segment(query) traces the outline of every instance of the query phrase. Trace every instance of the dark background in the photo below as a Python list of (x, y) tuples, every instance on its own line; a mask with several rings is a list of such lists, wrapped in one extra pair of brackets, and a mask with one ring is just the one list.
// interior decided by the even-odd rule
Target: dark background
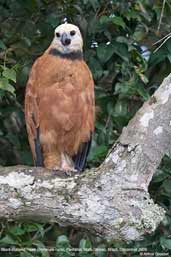
[[(67, 17), (68, 21), (79, 26), (84, 38), (84, 56), (93, 74), (95, 83), (96, 103), (97, 108), (96, 129), (88, 164), (90, 167), (100, 165), (108, 150), (119, 136), (122, 130), (140, 107), (158, 87), (162, 81), (171, 71), (171, 42), (170, 38), (155, 52), (154, 51), (161, 43), (153, 45), (159, 39), (171, 32), (171, 0), (162, 1), (142, 0), (128, 1), (122, 0), (118, 1), (88, 0), (24, 0), (0, 0), (0, 165), (6, 166), (19, 164), (32, 165), (32, 159), (27, 139), (23, 110), (25, 87), (30, 68), (35, 59), (41, 55), (53, 39), (54, 29)], [(34, 247), (39, 251), (35, 252), (28, 250), (21, 252), (0, 252), (0, 256), (28, 257), (37, 256), (47, 257), (51, 256), (64, 257), (73, 256), (67, 250), (63, 252), (45, 252), (40, 248), (56, 247), (57, 250), (62, 247), (97, 248), (107, 249), (108, 247), (121, 248), (131, 248), (138, 249), (144, 247), (150, 252), (157, 252), (168, 253), (171, 249), (171, 160), (165, 156), (150, 185), (150, 192), (155, 202), (161, 205), (167, 212), (166, 218), (153, 235), (146, 235), (145, 239), (139, 242), (107, 242), (84, 231), (69, 228), (63, 229), (51, 224), (23, 223), (0, 223), (0, 247), (10, 247), (15, 246), (21, 249), (25, 247)], [(122, 256), (140, 256), (140, 252), (126, 251), (117, 252), (97, 251), (90, 252), (82, 251), (74, 256), (87, 257), (97, 256), (101, 257)]]

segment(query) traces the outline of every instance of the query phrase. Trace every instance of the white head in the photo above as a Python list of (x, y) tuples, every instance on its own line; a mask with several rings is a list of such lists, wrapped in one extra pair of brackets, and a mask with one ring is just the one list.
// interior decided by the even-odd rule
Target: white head
[(78, 27), (72, 24), (66, 23), (61, 25), (60, 25), (55, 29), (55, 33), (54, 38), (52, 42), (52, 46), (62, 53), (64, 54), (66, 53), (70, 53), (80, 51), (82, 52), (83, 45), (83, 41), (81, 33)]

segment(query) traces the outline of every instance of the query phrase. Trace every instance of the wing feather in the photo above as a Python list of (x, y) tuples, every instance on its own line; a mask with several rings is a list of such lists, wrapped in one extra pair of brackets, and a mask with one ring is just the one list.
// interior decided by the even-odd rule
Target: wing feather
[[(75, 166), (76, 169), (81, 172), (82, 171), (85, 169), (87, 160), (91, 145), (93, 132), (94, 132), (95, 114), (95, 106), (94, 87), (94, 82), (90, 71), (87, 65), (85, 64), (87, 72), (86, 77), (90, 80), (88, 80), (86, 89), (83, 94), (83, 99), (84, 99), (82, 103), (85, 107), (86, 110), (85, 111), (87, 115), (86, 114), (85, 119), (83, 122), (83, 131), (85, 127), (86, 135), (86, 140), (82, 139), (83, 143), (81, 144), (77, 153), (73, 158), (73, 159)], [(86, 127), (88, 128), (89, 136), (87, 139), (87, 131)]]
[(82, 171), (85, 169), (88, 155), (90, 150), (92, 138), (92, 135), (90, 139), (90, 140), (86, 142), (82, 143), (77, 154), (73, 157), (73, 160), (75, 165), (75, 169), (76, 169), (81, 172)]
[(36, 166), (43, 166), (43, 159), (40, 142), (39, 118), (39, 114), (38, 101), (36, 92), (35, 88), (36, 78), (36, 63), (35, 63), (32, 68), (26, 88), (25, 103), (25, 116), (26, 124), (28, 135), (28, 137), (32, 152), (34, 161)]

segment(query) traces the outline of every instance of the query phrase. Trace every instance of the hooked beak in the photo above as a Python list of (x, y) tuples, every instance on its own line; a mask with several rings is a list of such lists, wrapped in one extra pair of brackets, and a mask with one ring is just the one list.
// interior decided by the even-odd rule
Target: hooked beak
[(69, 37), (68, 39), (67, 33), (64, 32), (61, 37), (61, 41), (62, 45), (67, 46), (71, 43), (71, 39)]

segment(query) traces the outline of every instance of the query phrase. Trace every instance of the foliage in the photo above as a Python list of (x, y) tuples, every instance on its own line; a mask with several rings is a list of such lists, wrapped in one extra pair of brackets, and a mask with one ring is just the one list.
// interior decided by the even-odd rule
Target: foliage
[[(96, 86), (95, 88), (97, 109), (96, 128), (89, 160), (89, 166), (97, 165), (102, 161), (111, 145), (115, 142), (121, 131), (142, 104), (155, 90), (164, 78), (171, 70), (171, 54), (170, 39), (158, 51), (153, 53), (154, 48), (153, 43), (171, 31), (170, 24), (171, 5), (170, 1), (165, 1), (164, 14), (160, 22), (163, 1), (144, 0), (122, 1), (90, 0), (0, 0), (1, 23), (0, 32), (0, 159), (0, 165), (24, 164), (31, 165), (32, 161), (27, 139), (23, 111), (25, 86), (30, 68), (34, 60), (42, 54), (52, 39), (54, 29), (66, 16), (70, 22), (78, 24), (84, 37), (84, 55), (87, 62), (92, 71)], [(43, 256), (74, 256), (69, 250), (71, 246), (79, 249), (75, 256), (86, 257), (97, 256), (101, 257), (112, 256), (139, 256), (139, 252), (129, 252), (125, 250), (108, 253), (107, 248), (112, 247), (120, 249), (133, 247), (134, 249), (147, 248), (149, 252), (168, 252), (171, 248), (171, 218), (169, 213), (171, 206), (170, 188), (171, 184), (171, 175), (170, 170), (171, 160), (166, 157), (155, 175), (150, 188), (154, 199), (167, 210), (166, 220), (157, 230), (154, 235), (146, 237), (144, 241), (128, 244), (121, 242), (106, 243), (101, 240), (83, 232), (74, 231), (74, 235), (71, 229), (61, 230), (56, 225), (40, 224), (2, 224), (0, 232), (0, 245), (5, 247), (34, 248), (39, 250), (35, 252), (28, 250), (17, 252), (3, 252), (2, 256), (18, 256), (22, 257)], [(51, 246), (57, 249), (63, 248), (63, 252), (58, 251), (52, 252), (42, 250)], [(86, 247), (92, 249), (92, 251), (86, 251)], [(101, 251), (95, 250), (101, 247)]]

